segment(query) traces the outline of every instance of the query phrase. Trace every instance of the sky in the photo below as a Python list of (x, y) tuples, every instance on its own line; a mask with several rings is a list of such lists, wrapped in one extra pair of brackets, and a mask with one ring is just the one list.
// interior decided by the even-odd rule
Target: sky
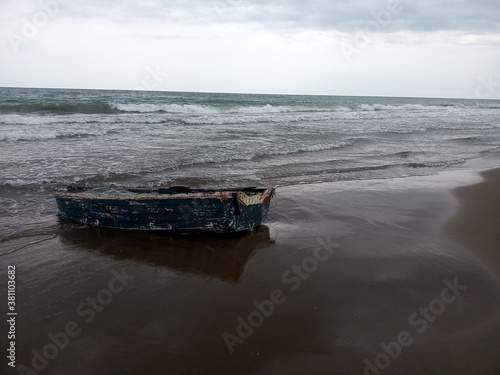
[(368, 96), (436, 97), (489, 99), (500, 99), (500, 0), (494, 0), (253, 0), (4, 0), (0, 0), (0, 87), (34, 87), (254, 93)]

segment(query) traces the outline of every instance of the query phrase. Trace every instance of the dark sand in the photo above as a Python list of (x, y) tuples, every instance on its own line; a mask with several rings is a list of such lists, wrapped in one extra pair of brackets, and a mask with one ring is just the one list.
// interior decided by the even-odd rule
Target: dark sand
[[(17, 266), (17, 288), (16, 365), (44, 367), (40, 374), (267, 374), (500, 374), (500, 235), (500, 170), (486, 172), (484, 182), (473, 172), (449, 172), (433, 177), (321, 184), (278, 189), (277, 204), (273, 203), (268, 224), (247, 235), (223, 237), (172, 237), (155, 233), (126, 232), (85, 227), (56, 219), (54, 211), (51, 230), (24, 236), (4, 238), (1, 275), (1, 290), (6, 290), (6, 268), (10, 263)], [(1, 373), (19, 373), (7, 367), (5, 357)], [(60, 337), (57, 352), (50, 337)], [(64, 341), (65, 330), (74, 335)], [(45, 351), (46, 362), (36, 355)], [(122, 282), (115, 276), (124, 272)], [(249, 320), (255, 327), (245, 327)]]
[(474, 185), (457, 188), (454, 193), (461, 200), (461, 207), (459, 213), (450, 221), (446, 227), (448, 233), (466, 246), (483, 259), (486, 264), (491, 267), (492, 272), (500, 273), (500, 170), (490, 170), (480, 174), (486, 180)]

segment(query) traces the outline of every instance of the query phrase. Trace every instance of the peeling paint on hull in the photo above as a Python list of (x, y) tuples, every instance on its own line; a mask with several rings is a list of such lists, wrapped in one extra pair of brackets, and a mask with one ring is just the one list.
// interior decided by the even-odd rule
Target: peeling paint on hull
[(177, 187), (161, 189), (110, 189), (72, 188), (53, 188), (60, 215), (66, 218), (77, 222), (94, 226), (138, 230), (160, 230), (181, 233), (225, 233), (251, 230), (265, 221), (269, 208), (271, 199), (275, 192), (275, 188), (263, 189), (248, 188), (239, 190), (235, 189), (220, 190), (192, 189), (181, 187)]

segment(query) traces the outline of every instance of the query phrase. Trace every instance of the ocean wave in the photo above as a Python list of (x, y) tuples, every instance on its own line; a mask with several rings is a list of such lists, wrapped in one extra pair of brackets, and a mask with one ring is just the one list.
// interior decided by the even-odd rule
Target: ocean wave
[(461, 159), (446, 160), (442, 161), (424, 162), (417, 162), (404, 164), (404, 166), (414, 168), (426, 168), (441, 167), (445, 167), (458, 164), (462, 164), (468, 161), (464, 158), (459, 158)]
[[(236, 166), (249, 159), (229, 158), (225, 161), (221, 160), (216, 161), (212, 159), (177, 165), (176, 167), (160, 168), (154, 170), (132, 172), (127, 170), (103, 171), (95, 173), (87, 173), (79, 175), (67, 174), (59, 176), (55, 176), (48, 174), (41, 174), (28, 178), (5, 178), (0, 181), (0, 187), (28, 187), (78, 184), (86, 186), (155, 186), (173, 184), (186, 180), (201, 186), (213, 183), (217, 180), (235, 183), (234, 180), (248, 179), (257, 181), (262, 179), (276, 181), (292, 177), (307, 179), (313, 177), (336, 174), (341, 175), (364, 172), (387, 170), (422, 170), (452, 166), (466, 162), (466, 158), (448, 160), (420, 162), (398, 163), (397, 161), (372, 165), (365, 165), (338, 167), (339, 166), (329, 167), (320, 163), (316, 169), (313, 165), (307, 168), (272, 168), (264, 170), (250, 172), (246, 169), (235, 168), (230, 175), (217, 173), (199, 173), (206, 170), (207, 166), (215, 167), (223, 165), (227, 166), (227, 162), (234, 162)], [(388, 172), (387, 176), (393, 175)]]
[(0, 114), (7, 115), (60, 115), (83, 114), (89, 115), (146, 114), (162, 113), (186, 116), (211, 115), (211, 116), (224, 115), (251, 116), (255, 115), (290, 114), (310, 113), (317, 114), (360, 112), (392, 111), (403, 112), (433, 112), (447, 110), (489, 109), (494, 110), (498, 106), (479, 104), (471, 104), (461, 106), (457, 104), (434, 104), (430, 105), (420, 104), (391, 104), (369, 103), (346, 104), (334, 103), (327, 105), (275, 105), (271, 104), (257, 105), (213, 105), (178, 103), (159, 103), (85, 102), (81, 103), (59, 102), (41, 102), (37, 103), (15, 104), (0, 104)]
[(207, 106), (203, 105), (181, 104), (168, 104), (130, 103), (126, 104), (120, 103), (112, 103), (111, 107), (117, 110), (122, 112), (143, 113), (149, 113), (160, 112), (180, 114), (216, 114), (221, 112), (215, 107)]
[(323, 143), (310, 145), (300, 146), (294, 148), (290, 148), (282, 150), (268, 150), (261, 154), (257, 154), (256, 157), (261, 157), (269, 155), (289, 155), (298, 153), (315, 152), (323, 151), (341, 148), (347, 147), (353, 145), (355, 141), (353, 138), (348, 140), (328, 143)]
[(473, 142), (481, 140), (481, 137), (479, 136), (463, 136), (465, 137), (460, 137), (452, 138), (451, 141), (465, 143)]
[[(324, 112), (329, 111), (332, 109), (315, 107), (295, 106), (277, 106), (269, 104), (258, 106), (221, 106), (219, 107), (206, 105), (184, 104), (161, 104), (139, 103), (114, 103), (110, 105), (120, 111), (136, 113), (151, 113), (160, 112), (176, 114), (197, 114), (201, 115), (212, 114), (255, 114), (280, 113), (303, 112)], [(348, 110), (346, 107), (338, 110)]]
[(500, 147), (493, 147), (495, 148), (491, 148), (484, 150), (483, 150), (478, 153), (482, 154), (485, 154), (496, 153), (500, 152)]
[[(205, 156), (197, 157), (191, 156), (191, 159), (187, 159), (179, 161), (174, 168), (191, 168), (196, 166), (225, 164), (235, 162), (257, 161), (266, 160), (270, 157), (277, 156), (290, 156), (295, 154), (319, 152), (347, 147), (353, 145), (356, 139), (346, 139), (348, 140), (334, 142), (306, 145), (288, 145), (285, 147), (279, 147), (260, 149), (251, 149), (244, 153), (227, 153), (220, 155), (214, 155), (209, 157)], [(162, 171), (171, 169), (171, 167), (162, 169)]]
[(273, 171), (272, 177), (281, 179), (298, 178), (303, 178), (306, 180), (310, 178), (320, 177), (318, 176), (324, 177), (327, 175), (341, 175), (345, 174), (354, 173), (376, 171), (384, 170), (393, 166), (389, 164), (379, 164), (381, 165), (367, 166), (350, 167), (338, 168), (323, 168), (320, 170), (300, 170), (300, 172), (294, 171), (293, 169), (289, 169), (278, 171)]
[(354, 108), (361, 111), (413, 111), (436, 110), (441, 110), (448, 107), (455, 108), (455, 106), (453, 105), (440, 106), (434, 105), (409, 104), (397, 105), (370, 104), (369, 104), (362, 104)]
[(387, 111), (391, 110), (404, 111), (414, 111), (442, 109), (448, 107), (454, 107), (453, 105), (447, 106), (441, 106), (431, 105), (427, 106), (418, 104), (388, 105), (380, 104), (358, 104), (350, 106), (340, 105), (322, 106), (324, 107), (317, 106), (309, 107), (301, 105), (290, 106), (282, 105), (273, 105), (269, 104), (258, 106), (221, 106), (219, 107), (206, 105), (184, 104), (162, 104), (140, 103), (112, 103), (111, 107), (124, 112), (147, 113), (162, 112), (180, 114), (253, 114), (280, 113), (315, 112), (341, 112), (364, 111)]
[(110, 116), (104, 116), (101, 114), (72, 114), (64, 115), (60, 114), (48, 116), (28, 114), (12, 114), (0, 116), (0, 125), (40, 126), (41, 125), (78, 125), (101, 124), (107, 125), (118, 124), (161, 124), (175, 122), (180, 122), (175, 118), (166, 118), (163, 116), (157, 116), (149, 114), (137, 114), (133, 116), (125, 113), (121, 113)]
[(90, 131), (81, 129), (81, 131), (72, 131), (62, 132), (45, 130), (44, 132), (33, 132), (29, 130), (7, 131), (0, 131), (0, 142), (19, 142), (24, 141), (28, 142), (33, 141), (45, 141), (55, 139), (87, 138), (88, 137), (99, 137), (115, 131), (111, 129)]
[(119, 111), (110, 104), (101, 102), (85, 103), (67, 103), (63, 102), (57, 103), (49, 103), (39, 102), (41, 103), (19, 104), (4, 104), (0, 105), (0, 114), (72, 114), (76, 113), (87, 114), (110, 114), (119, 113)]
[(8, 177), (1, 180), (0, 187), (27, 187), (44, 185), (47, 186), (62, 186), (69, 185), (96, 186), (100, 185), (113, 186), (127, 185), (128, 186), (140, 186), (140, 184), (130, 182), (136, 180), (138, 173), (134, 173), (124, 170), (122, 171), (105, 171), (93, 173), (88, 173), (75, 175), (69, 174), (59, 176), (55, 176), (47, 174), (42, 174), (28, 178), (16, 178)]
[[(339, 175), (364, 172), (372, 172), (386, 170), (391, 170), (403, 168), (419, 169), (423, 169), (437, 167), (445, 167), (453, 165), (465, 163), (466, 159), (456, 159), (456, 160), (416, 163), (397, 163), (379, 164), (367, 166), (359, 166), (335, 168), (322, 168), (318, 170), (301, 170), (298, 172), (291, 170), (292, 169), (278, 173), (273, 173), (272, 177), (282, 179), (292, 177), (313, 177), (338, 174)], [(386, 174), (389, 178), (390, 174)]]

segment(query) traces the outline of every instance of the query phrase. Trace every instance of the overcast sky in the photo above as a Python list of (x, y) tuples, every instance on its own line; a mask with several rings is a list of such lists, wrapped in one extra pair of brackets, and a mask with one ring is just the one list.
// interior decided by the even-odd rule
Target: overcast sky
[(80, 0), (0, 0), (0, 86), (120, 89), (148, 89), (172, 91), (237, 92), (260, 93), (449, 97), (500, 98), (500, 0), (281, 0), (273, 1), (253, 0)]

